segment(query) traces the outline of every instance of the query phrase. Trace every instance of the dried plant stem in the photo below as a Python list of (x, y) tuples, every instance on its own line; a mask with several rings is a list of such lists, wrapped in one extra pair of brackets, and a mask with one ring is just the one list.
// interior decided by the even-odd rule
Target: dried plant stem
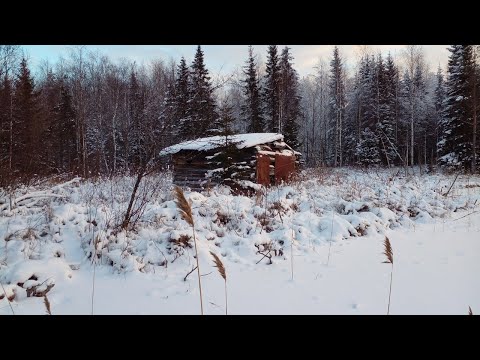
[(187, 201), (181, 188), (176, 185), (174, 189), (174, 193), (176, 200), (176, 204), (183, 218), (192, 228), (195, 249), (195, 253), (197, 266), (197, 271), (199, 287), (200, 304), (201, 310), (201, 315), (204, 315), (203, 306), (203, 300), (201, 283), (201, 279), (199, 261), (198, 251), (196, 238), (195, 233), (195, 228), (194, 223), (191, 206)]
[(473, 315), (473, 313), (471, 308), (469, 305), (469, 315)]
[(225, 315), (228, 315), (228, 307), (227, 286), (227, 279), (225, 267), (220, 259), (214, 252), (210, 251), (211, 254), (214, 260), (215, 268), (216, 266), (220, 275), (224, 280), (225, 284), (224, 291), (225, 289)]
[(463, 218), (467, 217), (473, 214), (480, 212), (478, 209), (477, 211), (473, 211), (465, 215), (452, 220), (450, 221), (454, 221), (459, 220)]
[(389, 315), (390, 304), (391, 298), (392, 281), (393, 279), (393, 262), (392, 264), (391, 271), (390, 284), (389, 291), (388, 306), (387, 311), (387, 315)]
[(193, 269), (189, 271), (186, 275), (183, 280), (186, 281), (189, 275), (197, 269), (197, 266), (196, 266), (192, 268)]
[(447, 197), (447, 196), (450, 192), (457, 179), (459, 176), (459, 174), (457, 174), (450, 187), (446, 193), (442, 195), (445, 197)]
[(293, 256), (294, 258), (293, 250), (294, 232), (293, 228), (292, 231), (291, 248), (291, 274), (292, 282), (294, 279), (294, 265)]
[(228, 315), (228, 300), (227, 293), (228, 295), (227, 290), (227, 282), (225, 279), (224, 283), (225, 281), (225, 288), (224, 286), (225, 292), (225, 315)]
[(387, 260), (382, 263), (390, 263), (391, 265), (391, 273), (389, 291), (388, 306), (387, 311), (387, 315), (389, 315), (390, 304), (393, 275), (393, 266), (394, 262), (393, 255), (393, 250), (391, 246), (391, 244), (388, 238), (389, 237), (385, 237), (384, 244), (385, 249), (383, 254), (386, 256)]
[(97, 257), (96, 253), (97, 249), (97, 246), (98, 234), (96, 238), (93, 231), (93, 236), (92, 234), (93, 240), (94, 249), (93, 260), (93, 274), (92, 285), (91, 304), (91, 315), (95, 314), (94, 313), (94, 299), (95, 287), (96, 267), (96, 263)]
[(51, 310), (50, 302), (49, 301), (46, 295), (44, 295), (44, 304), (46, 308), (46, 311), (48, 315), (52, 315)]
[(15, 313), (12, 306), (7, 294), (3, 285), (3, 284), (0, 283), (0, 284), (2, 287), (2, 289), (5, 295), (5, 297), (11, 309), (13, 315), (15, 315)]
[(329, 262), (331, 250), (331, 245), (333, 237), (333, 233), (334, 217), (334, 212), (332, 209), (332, 216), (331, 229), (331, 233), (329, 243), (328, 255), (327, 260), (327, 267), (329, 264)]
[(197, 243), (195, 235), (195, 229), (194, 225), (192, 225), (192, 229), (194, 242), (196, 257), (197, 268), (198, 280), (199, 287), (200, 299), (201, 315), (204, 315), (203, 306), (203, 298), (202, 293), (200, 269), (199, 263), (199, 259), (197, 247)]
[[(95, 284), (96, 266), (96, 261), (94, 261), (93, 270), (92, 290), (91, 301), (91, 315), (95, 314), (94, 313), (94, 302)], [(96, 256), (96, 251), (95, 253), (95, 258)]]

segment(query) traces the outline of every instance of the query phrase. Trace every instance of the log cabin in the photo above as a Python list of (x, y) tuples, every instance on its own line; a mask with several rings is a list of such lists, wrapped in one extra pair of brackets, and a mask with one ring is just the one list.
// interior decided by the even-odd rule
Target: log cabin
[(174, 183), (179, 186), (187, 187), (197, 191), (218, 184), (224, 184), (236, 189), (243, 188), (258, 188), (257, 184), (266, 186), (289, 181), (298, 168), (301, 154), (284, 142), (284, 135), (276, 133), (250, 133), (225, 136), (214, 136), (183, 142), (163, 149), (159, 154), (163, 160), (169, 163), (173, 169)]

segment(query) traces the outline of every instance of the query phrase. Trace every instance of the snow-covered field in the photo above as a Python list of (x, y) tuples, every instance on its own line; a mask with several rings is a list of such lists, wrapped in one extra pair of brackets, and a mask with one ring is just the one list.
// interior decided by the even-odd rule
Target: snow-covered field
[[(216, 188), (204, 193), (186, 192), (186, 198), (191, 202), (199, 253), (205, 314), (225, 314), (224, 282), (214, 266), (210, 250), (218, 254), (225, 266), (228, 277), (228, 314), (386, 314), (387, 310), (391, 265), (385, 263), (383, 241), (387, 235), (393, 247), (394, 263), (390, 314), (467, 314), (470, 305), (474, 314), (480, 312), (480, 211), (480, 177), (460, 175), (454, 183), (455, 175), (419, 175), (405, 177), (403, 171), (389, 170), (366, 172), (349, 169), (306, 171), (301, 180), (293, 184), (272, 188), (249, 197), (232, 195), (227, 188)], [(135, 179), (127, 177), (94, 182), (77, 179), (65, 184), (46, 183), (19, 189), (12, 196), (0, 190), (0, 302), (0, 314), (40, 314), (46, 313), (43, 297), (27, 296), (47, 292), (52, 314), (92, 314), (113, 314), (200, 314), (197, 271), (185, 277), (195, 266), (192, 228), (180, 217), (174, 201), (170, 178), (164, 175), (148, 180), (139, 192), (149, 200), (134, 229), (127, 232), (117, 230), (129, 200)], [(12, 301), (8, 303), (4, 291)], [(259, 251), (272, 257), (263, 257)]]

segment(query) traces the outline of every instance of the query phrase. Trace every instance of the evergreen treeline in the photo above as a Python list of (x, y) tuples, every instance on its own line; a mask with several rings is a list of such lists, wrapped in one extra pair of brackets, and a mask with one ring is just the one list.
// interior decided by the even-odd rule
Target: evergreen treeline
[(419, 46), (408, 46), (402, 55), (402, 61), (395, 61), (390, 54), (386, 57), (364, 53), (360, 58), (351, 76), (347, 76), (346, 64), (335, 47), (329, 66), (324, 62), (319, 63), (315, 76), (303, 79), (301, 83), (301, 102), (303, 115), (300, 124), (301, 149), (307, 164), (328, 166), (359, 165), (365, 166), (380, 165), (386, 166), (439, 165), (463, 170), (478, 171), (476, 159), (479, 148), (477, 125), (477, 112), (480, 100), (479, 93), (480, 70), (477, 45), (454, 45), (449, 48), (450, 57), (446, 76), (438, 67), (437, 74), (431, 73), (424, 62), (422, 50)]
[(479, 97), (480, 71), (476, 45), (451, 45), (447, 74), (443, 74), (440, 67), (435, 75), (427, 69), (420, 46), (408, 46), (401, 63), (392, 57), (364, 53), (350, 69), (336, 46), (328, 63), (320, 62), (314, 75), (299, 80), (289, 47), (279, 50), (276, 45), (269, 45), (264, 66), (260, 63), (251, 46), (243, 70), (228, 81), (215, 86), (206, 66), (203, 51), (198, 45), (191, 65), (183, 57), (178, 64), (155, 61), (145, 67), (126, 60), (114, 63), (107, 57), (88, 51), (83, 47), (75, 47), (66, 59), (60, 59), (53, 68), (45, 62), (33, 76), (28, 60), (23, 57), (20, 46), (0, 45), (0, 180), (6, 183), (15, 179), (27, 180), (36, 176), (69, 173), (86, 177), (96, 175), (133, 171), (142, 166), (163, 148), (176, 142), (214, 135), (228, 135), (238, 132), (282, 132), (289, 145), (302, 152), (306, 165), (343, 166), (347, 165), (380, 166), (443, 165), (469, 170), (477, 170), (476, 156), (479, 146), (476, 122)]

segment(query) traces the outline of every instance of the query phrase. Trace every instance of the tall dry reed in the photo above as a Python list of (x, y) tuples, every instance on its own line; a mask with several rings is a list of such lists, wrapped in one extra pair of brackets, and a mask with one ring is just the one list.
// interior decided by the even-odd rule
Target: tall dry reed
[(224, 286), (225, 292), (225, 315), (228, 315), (228, 307), (227, 286), (227, 279), (225, 267), (220, 259), (214, 252), (210, 251), (211, 254), (214, 260), (215, 268), (216, 266), (220, 275), (224, 280), (225, 288)]
[(391, 265), (391, 275), (390, 280), (389, 295), (388, 302), (387, 315), (389, 315), (390, 302), (391, 298), (392, 281), (393, 277), (393, 263), (394, 265), (393, 258), (393, 252), (390, 241), (389, 241), (388, 237), (385, 237), (384, 244), (385, 249), (383, 254), (386, 256), (387, 260), (382, 263), (390, 263)]
[(176, 200), (176, 204), (183, 218), (192, 228), (195, 249), (197, 268), (199, 291), (200, 301), (201, 315), (204, 315), (203, 306), (203, 300), (201, 283), (201, 279), (199, 261), (198, 251), (196, 238), (195, 233), (195, 226), (192, 214), (192, 210), (190, 205), (185, 198), (183, 190), (179, 187), (175, 185), (174, 191), (174, 195)]

